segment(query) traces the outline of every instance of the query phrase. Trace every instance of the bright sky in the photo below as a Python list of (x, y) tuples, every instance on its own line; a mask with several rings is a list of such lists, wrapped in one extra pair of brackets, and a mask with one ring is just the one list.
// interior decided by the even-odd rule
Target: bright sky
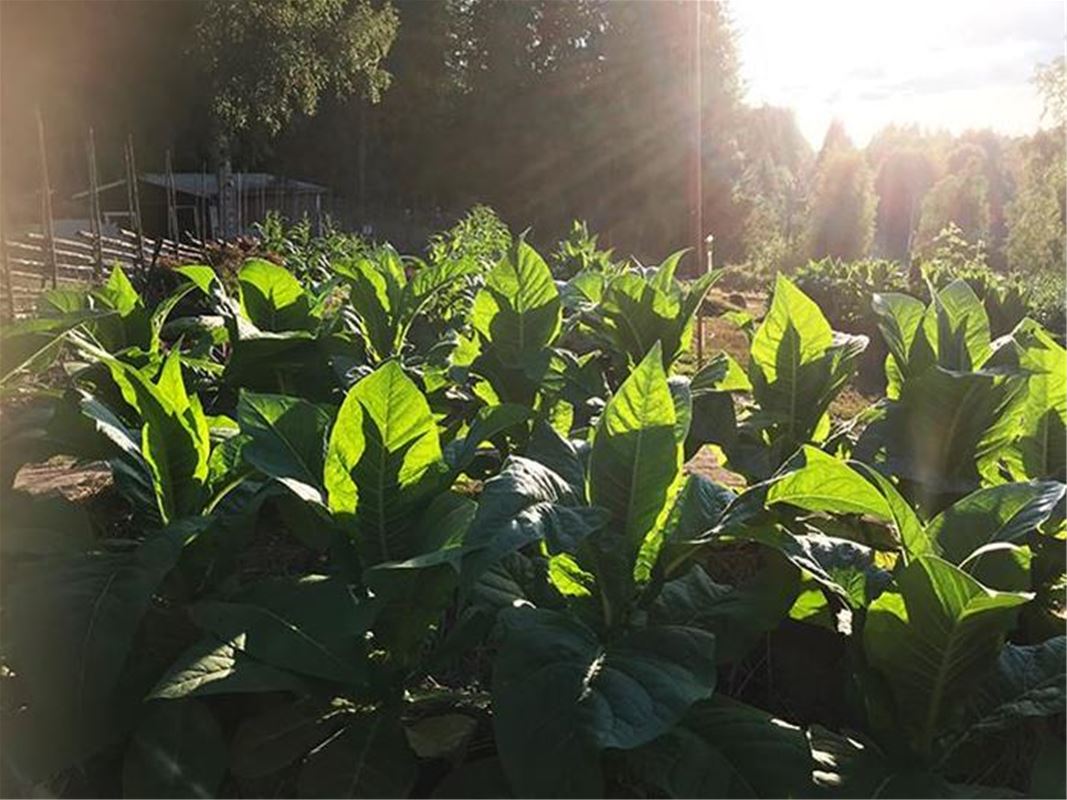
[(787, 106), (795, 110), (801, 131), (817, 149), (833, 117), (840, 117), (853, 140), (862, 146), (887, 123), (918, 123), (925, 128), (945, 128), (955, 133), (971, 128), (989, 127), (1008, 134), (1026, 133), (1039, 127), (1041, 103), (1030, 81), (1037, 62), (1046, 62), (1065, 51), (1065, 3), (1061, 0), (730, 0), (729, 5), (737, 34), (748, 103)]

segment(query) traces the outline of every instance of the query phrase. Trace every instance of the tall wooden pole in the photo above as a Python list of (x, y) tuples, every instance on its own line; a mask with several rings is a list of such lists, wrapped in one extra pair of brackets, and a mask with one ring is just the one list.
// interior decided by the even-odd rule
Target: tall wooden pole
[(210, 226), (208, 216), (209, 202), (207, 196), (207, 164), (203, 161), (201, 170), (200, 185), (201, 189), (199, 201), (200, 209), (200, 216), (202, 228), (198, 230), (198, 237), (202, 244), (206, 242), (208, 238)]
[(54, 224), (46, 149), (44, 122), (39, 106), (36, 111), (40, 154), (42, 232), (44, 236), (44, 253), (46, 261), (46, 275), (42, 276), (42, 286), (46, 278), (50, 278), (53, 289), (57, 287), (58, 275), (57, 255), (55, 245)]
[(6, 215), (6, 210), (0, 204), (0, 270), (2, 273), (7, 301), (9, 316), (10, 321), (14, 321), (16, 314), (16, 310), (14, 292), (7, 257), (7, 244), (5, 236), (6, 232), (4, 222), (4, 218)]
[(102, 230), (99, 191), (99, 182), (97, 168), (94, 130), (90, 126), (87, 147), (87, 154), (90, 189), (90, 227), (93, 238), (93, 277), (99, 279), (103, 273)]
[(139, 268), (143, 269), (145, 265), (143, 231), (140, 206), (138, 181), (132, 135), (131, 133), (127, 138), (126, 151), (126, 167), (128, 202), (132, 226), (136, 236), (137, 251), (136, 258), (136, 263)]
[(358, 162), (358, 173), (359, 223), (361, 227), (367, 225), (366, 180), (367, 140), (368, 130), (367, 120), (366, 101), (360, 101), (360, 133), (357, 156)]
[[(693, 117), (689, 175), (690, 181), (689, 187), (691, 211), (690, 216), (690, 239), (696, 271), (695, 277), (699, 277), (706, 269), (705, 245), (703, 226), (702, 180), (703, 108), (702, 75), (702, 17), (700, 0), (691, 0), (690, 5), (692, 9), (692, 63)], [(697, 365), (703, 365), (704, 347), (704, 323), (702, 307), (697, 308)]]
[(168, 230), (172, 244), (174, 256), (178, 256), (179, 227), (176, 206), (176, 190), (171, 157), (171, 152), (169, 148), (165, 150), (166, 190), (167, 211), (168, 219)]

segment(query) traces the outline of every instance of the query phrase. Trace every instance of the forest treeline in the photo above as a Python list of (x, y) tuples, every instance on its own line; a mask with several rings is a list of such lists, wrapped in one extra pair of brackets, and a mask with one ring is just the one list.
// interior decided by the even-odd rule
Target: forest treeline
[(789, 108), (746, 106), (728, 4), (615, 0), (441, 0), (215, 0), (126, 3), (100, 2), (7, 3), (1, 11), (3, 206), (13, 222), (33, 222), (39, 181), (34, 110), (39, 106), (46, 121), (53, 184), (60, 196), (86, 186), (85, 133), (95, 128), (103, 181), (122, 175), (121, 142), (132, 133), (142, 169), (160, 169), (168, 147), (178, 170), (199, 170), (228, 155), (236, 169), (269, 171), (324, 183), (353, 207), (459, 211), (475, 203), (488, 203), (506, 219), (532, 222), (534, 241), (558, 239), (574, 217), (584, 217), (606, 245), (649, 259), (688, 244), (687, 184), (695, 97), (691, 78), (697, 14), (701, 14), (704, 226), (715, 238), (716, 261), (788, 269), (812, 258), (919, 257), (950, 222), (998, 268), (1045, 275), (1062, 272), (1065, 207), (1063, 62), (1035, 67), (1035, 89), (1044, 95), (1049, 127), (1028, 137), (1009, 137), (985, 129), (957, 135), (889, 126), (859, 149), (836, 122), (817, 151), (804, 139)]

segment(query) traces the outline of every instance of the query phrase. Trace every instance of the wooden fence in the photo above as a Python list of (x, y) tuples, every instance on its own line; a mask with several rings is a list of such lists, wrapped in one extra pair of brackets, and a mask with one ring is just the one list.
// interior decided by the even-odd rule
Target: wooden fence
[(34, 310), (36, 298), (42, 291), (64, 285), (85, 285), (106, 277), (116, 263), (125, 270), (134, 271), (152, 267), (162, 259), (202, 262), (204, 258), (202, 245), (177, 242), (167, 239), (153, 239), (121, 228), (117, 236), (97, 235), (87, 231), (79, 231), (73, 239), (31, 232), (14, 239), (4, 238), (0, 245), (0, 269), (2, 273), (0, 284), (0, 317), (7, 319), (23, 317)]

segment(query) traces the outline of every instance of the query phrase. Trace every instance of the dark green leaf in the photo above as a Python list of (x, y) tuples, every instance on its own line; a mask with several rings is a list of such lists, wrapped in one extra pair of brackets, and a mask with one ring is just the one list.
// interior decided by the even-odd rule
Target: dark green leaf
[(226, 743), (220, 728), (207, 706), (195, 701), (188, 700), (179, 702), (153, 703), (138, 727), (127, 751), (123, 769), (123, 789), (126, 797), (174, 798), (214, 798), (226, 772), (228, 758)]
[(348, 717), (343, 731), (332, 737), (309, 756), (299, 776), (299, 796), (307, 798), (406, 797), (415, 783), (418, 773), (417, 762), (407, 743), (398, 715), (388, 709), (354, 714)]
[(360, 684), (364, 672), (362, 634), (366, 631), (370, 621), (367, 610), (360, 607), (343, 581), (338, 577), (307, 576), (300, 579), (278, 579), (261, 582), (237, 598), (240, 602), (202, 602), (193, 607), (191, 614), (196, 624), (265, 664), (303, 674), (351, 684)]
[(640, 774), (673, 797), (801, 797), (815, 794), (812, 779), (813, 761), (802, 729), (757, 709), (731, 699), (719, 696), (693, 705), (676, 729), (626, 757)]
[(552, 611), (514, 607), (501, 612), (502, 642), (493, 673), (494, 724), (498, 749), (507, 774), (517, 794), (524, 796), (599, 796), (603, 790), (599, 754), (605, 748), (629, 749), (649, 742), (673, 726), (693, 703), (709, 696), (715, 684), (714, 636), (693, 628), (662, 626), (636, 630), (608, 643), (601, 642), (593, 632), (575, 619)]
[(176, 564), (183, 548), (209, 520), (200, 518), (154, 533), (132, 553), (117, 555), (94, 554), (28, 565), (10, 589), (5, 614), (5, 641), (9, 644), (12, 663), (26, 681), (30, 700), (29, 713), (36, 721), (42, 745), (47, 743), (49, 764), (62, 767), (106, 745), (120, 731), (114, 716), (115, 693), (121, 690), (118, 681), (138, 628), (160, 583)]
[(246, 634), (240, 634), (234, 641), (222, 641), (213, 636), (206, 637), (193, 645), (178, 658), (149, 694), (149, 699), (174, 699), (190, 696), (236, 693), (252, 693), (278, 691), (300, 691), (305, 684), (295, 675), (260, 662), (248, 655), (245, 649)]
[(1062, 501), (1067, 487), (1057, 482), (1013, 483), (981, 489), (965, 497), (943, 511), (927, 525), (927, 534), (936, 542), (945, 558), (958, 565), (982, 546), (996, 542), (1024, 544), (1027, 537), (1046, 521)]
[(256, 778), (271, 774), (288, 766), (319, 746), (343, 727), (353, 707), (341, 701), (328, 702), (314, 697), (304, 697), (268, 710), (243, 720), (233, 739), (230, 767), (234, 774), (243, 778)]
[(992, 673), (976, 687), (968, 700), (969, 736), (1004, 730), (1020, 724), (1030, 718), (1052, 716), (1064, 713), (1067, 694), (1067, 668), (1064, 663), (1067, 652), (1067, 637), (1057, 636), (1038, 645), (1024, 646), (1006, 644), (999, 657)]
[(500, 473), (487, 481), (479, 500), (479, 507), (465, 542), (471, 549), (477, 549), (463, 565), (468, 580), (473, 580), (486, 568), (507, 554), (543, 539), (551, 553), (572, 552), (584, 538), (602, 527), (610, 519), (606, 510), (595, 507), (581, 506), (570, 485), (549, 469), (534, 461), (513, 455), (505, 463)]

